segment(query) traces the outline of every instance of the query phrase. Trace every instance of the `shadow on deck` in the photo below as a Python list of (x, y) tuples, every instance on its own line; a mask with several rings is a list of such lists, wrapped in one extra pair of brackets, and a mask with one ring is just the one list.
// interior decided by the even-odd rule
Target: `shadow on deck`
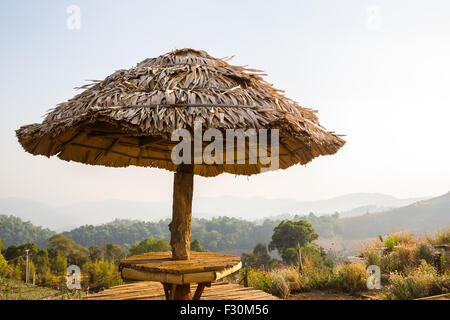
[[(156, 282), (143, 281), (124, 285), (116, 286), (98, 293), (87, 296), (84, 300), (165, 300), (164, 289), (160, 283)], [(278, 298), (265, 292), (249, 287), (244, 287), (238, 284), (233, 284), (225, 282), (216, 282), (211, 284), (211, 287), (206, 287), (200, 300), (278, 300)], [(196, 285), (191, 285), (191, 294), (193, 295), (196, 289)]]

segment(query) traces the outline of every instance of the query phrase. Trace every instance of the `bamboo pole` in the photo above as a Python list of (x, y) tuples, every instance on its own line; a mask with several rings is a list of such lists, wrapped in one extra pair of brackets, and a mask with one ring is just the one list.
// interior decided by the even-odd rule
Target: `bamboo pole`
[(301, 247), (299, 243), (297, 243), (298, 260), (299, 266), (299, 271), (302, 272), (303, 272), (303, 265), (302, 260)]

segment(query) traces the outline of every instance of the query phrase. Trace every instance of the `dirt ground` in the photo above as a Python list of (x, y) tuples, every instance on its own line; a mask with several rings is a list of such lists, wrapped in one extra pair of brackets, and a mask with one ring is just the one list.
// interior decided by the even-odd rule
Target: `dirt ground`
[(378, 295), (381, 293), (377, 290), (373, 291), (364, 292), (359, 295), (352, 295), (340, 292), (324, 291), (318, 290), (314, 290), (309, 292), (295, 293), (290, 295), (286, 300), (379, 300)]

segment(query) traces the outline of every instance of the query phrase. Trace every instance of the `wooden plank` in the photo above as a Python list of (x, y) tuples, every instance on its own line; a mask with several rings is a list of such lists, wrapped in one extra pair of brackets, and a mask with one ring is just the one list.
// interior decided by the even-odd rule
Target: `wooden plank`
[(172, 274), (159, 272), (146, 272), (129, 268), (122, 268), (122, 275), (123, 279), (139, 280), (146, 281), (155, 281), (163, 283), (183, 284), (183, 276), (181, 275)]
[[(101, 293), (92, 295), (84, 298), (88, 300), (162, 300), (166, 299), (163, 286), (161, 284), (152, 282), (141, 282), (143, 283), (127, 284), (123, 286), (118, 286), (106, 290)], [(203, 286), (203, 292), (199, 299), (204, 300), (273, 300), (278, 298), (262, 291), (249, 287), (243, 287), (237, 284), (222, 282), (212, 282), (211, 287)], [(202, 290), (200, 285), (192, 285), (190, 291), (193, 295), (195, 299), (199, 297), (195, 292)], [(169, 290), (171, 295), (174, 290)]]
[(431, 296), (425, 297), (414, 299), (417, 300), (450, 300), (450, 293), (447, 293), (443, 294)]
[(184, 284), (185, 283), (192, 283), (211, 282), (215, 280), (216, 280), (216, 273), (212, 271), (208, 272), (205, 272), (188, 274), (184, 274), (182, 275)]
[(228, 268), (225, 269), (220, 271), (216, 271), (216, 276), (215, 280), (217, 280), (225, 277), (231, 274), (236, 272), (241, 269), (242, 265), (242, 264), (240, 261), (238, 264), (232, 267)]

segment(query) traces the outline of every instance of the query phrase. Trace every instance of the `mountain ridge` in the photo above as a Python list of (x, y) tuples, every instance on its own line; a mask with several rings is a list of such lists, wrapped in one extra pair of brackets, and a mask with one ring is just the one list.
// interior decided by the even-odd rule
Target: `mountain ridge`
[[(370, 211), (381, 211), (386, 208), (400, 207), (426, 198), (414, 198), (400, 199), (393, 196), (377, 193), (352, 193), (328, 199), (311, 201), (300, 201), (292, 199), (269, 199), (262, 197), (246, 197), (224, 196), (208, 198), (204, 197), (194, 198), (193, 205), (193, 216), (199, 218), (211, 218), (221, 216), (228, 216), (253, 221), (266, 217), (268, 218), (286, 213), (304, 215), (313, 212), (318, 215), (331, 214), (337, 211), (342, 213), (342, 216), (347, 216), (346, 212), (362, 207), (370, 207)], [(0, 198), (0, 214), (13, 215), (37, 225), (41, 225), (58, 232), (66, 231), (85, 224), (97, 225), (117, 219), (134, 219), (148, 221), (155, 221), (171, 217), (171, 202), (144, 202), (128, 200), (119, 200), (115, 199), (92, 202), (85, 201), (61, 206), (46, 204), (38, 201), (14, 197)], [(347, 215), (363, 214), (367, 212), (359, 210)]]

